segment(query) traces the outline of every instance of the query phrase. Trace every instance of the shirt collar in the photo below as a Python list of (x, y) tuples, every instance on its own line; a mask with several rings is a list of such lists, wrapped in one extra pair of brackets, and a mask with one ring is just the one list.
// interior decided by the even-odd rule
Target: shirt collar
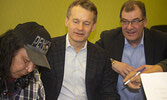
[[(70, 47), (72, 48), (74, 47), (70, 44), (68, 36), (69, 36), (67, 32), (66, 39), (66, 49)], [(87, 49), (87, 40), (84, 46), (81, 50), (86, 49)]]

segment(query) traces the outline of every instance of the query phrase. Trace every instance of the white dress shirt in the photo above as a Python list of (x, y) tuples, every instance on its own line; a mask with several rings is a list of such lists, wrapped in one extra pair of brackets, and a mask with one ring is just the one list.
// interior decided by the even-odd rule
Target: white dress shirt
[(67, 33), (66, 40), (66, 46), (65, 57), (65, 61), (64, 74), (63, 83), (58, 100), (87, 100), (87, 97), (85, 83), (86, 64), (87, 52), (87, 42), (86, 42), (84, 47), (79, 51), (81, 52), (76, 53), (73, 47), (70, 43), (68, 38), (68, 34)]

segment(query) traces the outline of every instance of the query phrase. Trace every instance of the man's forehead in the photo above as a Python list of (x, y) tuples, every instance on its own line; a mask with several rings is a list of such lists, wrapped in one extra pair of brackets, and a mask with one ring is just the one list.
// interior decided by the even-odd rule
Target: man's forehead
[(125, 8), (122, 12), (122, 18), (127, 19), (133, 19), (140, 18), (138, 19), (142, 18), (142, 13), (138, 6), (136, 6), (134, 10), (130, 11), (127, 12), (126, 10), (125, 12)]

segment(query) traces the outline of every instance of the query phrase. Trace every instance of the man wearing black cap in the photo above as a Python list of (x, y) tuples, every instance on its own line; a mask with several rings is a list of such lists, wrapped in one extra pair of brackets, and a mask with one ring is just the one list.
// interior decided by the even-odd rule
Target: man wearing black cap
[(43, 85), (39, 76), (39, 72), (35, 66), (37, 65), (51, 69), (50, 68), (46, 56), (45, 56), (51, 44), (51, 39), (49, 34), (44, 27), (34, 22), (29, 22), (17, 25), (15, 29), (7, 31), (6, 33), (1, 36), (0, 37), (0, 100), (41, 100), (45, 99), (45, 94), (44, 90)]

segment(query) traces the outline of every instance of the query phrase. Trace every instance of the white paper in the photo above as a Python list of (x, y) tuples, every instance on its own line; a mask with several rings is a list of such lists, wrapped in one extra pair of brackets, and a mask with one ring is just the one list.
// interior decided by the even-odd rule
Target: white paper
[(167, 100), (167, 72), (157, 72), (155, 73), (143, 73), (141, 74), (141, 78), (143, 86), (146, 96), (147, 100)]

